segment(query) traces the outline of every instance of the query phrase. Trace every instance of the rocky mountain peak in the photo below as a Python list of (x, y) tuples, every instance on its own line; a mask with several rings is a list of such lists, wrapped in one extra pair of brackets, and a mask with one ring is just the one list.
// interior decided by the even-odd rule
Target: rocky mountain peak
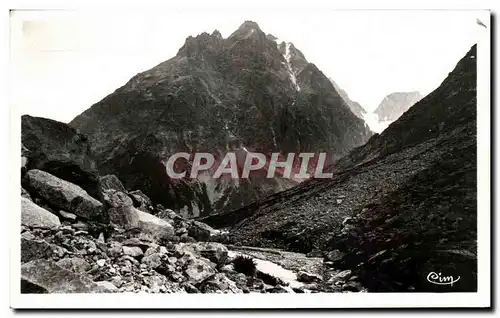
[(196, 56), (206, 51), (218, 51), (222, 49), (223, 43), (223, 39), (219, 31), (216, 30), (211, 34), (204, 32), (195, 37), (190, 36), (186, 39), (184, 44), (179, 50), (177, 56)]
[(219, 30), (215, 29), (212, 34), (212, 36), (214, 36), (218, 38), (221, 38), (222, 40), (222, 36)]
[(261, 30), (257, 23), (256, 23), (252, 21), (245, 21), (239, 28), (230, 35), (228, 39), (236, 39), (257, 38), (264, 39), (266, 38), (266, 34)]
[(423, 98), (419, 91), (411, 91), (409, 92), (395, 92), (388, 95), (383, 99), (377, 108), (374, 112), (377, 116), (378, 114), (379, 121), (389, 121), (391, 122), (397, 119), (406, 111), (417, 102)]
[(127, 189), (140, 189), (154, 201), (188, 216), (206, 215), (216, 210), (230, 209), (248, 204), (262, 196), (286, 189), (296, 183), (280, 177), (246, 182), (225, 182), (210, 179), (171, 181), (166, 174), (164, 164), (172, 154), (180, 152), (208, 152), (223, 158), (228, 151), (233, 150), (232, 144), (237, 140), (237, 147), (243, 152), (279, 153), (284, 154), (303, 152), (327, 152), (330, 163), (335, 161), (354, 147), (362, 144), (372, 135), (362, 121), (350, 112), (327, 78), (314, 64), (308, 63), (301, 51), (291, 43), (280, 42), (273, 36), (266, 35), (255, 22), (246, 21), (225, 40), (218, 32), (202, 33), (195, 37), (188, 37), (176, 56), (136, 76), (125, 85), (74, 119), (70, 125), (86, 133), (91, 141), (100, 174), (114, 173), (122, 180)]
[(242, 25), (237, 29), (240, 30), (246, 30), (244, 31), (253, 30), (251, 29), (258, 31), (256, 30), (261, 31), (261, 30), (259, 26), (256, 22), (248, 20), (245, 20)]

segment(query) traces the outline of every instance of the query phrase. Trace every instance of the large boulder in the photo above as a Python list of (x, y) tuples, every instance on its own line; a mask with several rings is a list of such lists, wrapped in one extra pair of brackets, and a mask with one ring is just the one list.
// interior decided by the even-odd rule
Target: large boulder
[(167, 239), (174, 236), (174, 227), (168, 222), (144, 211), (141, 211), (134, 207), (132, 199), (126, 194), (122, 192), (113, 190), (105, 190), (103, 196), (110, 223), (115, 226), (121, 227), (127, 229), (132, 229), (137, 228), (144, 234), (149, 234), (154, 239)]
[(149, 234), (155, 239), (166, 239), (170, 238), (174, 236), (174, 228), (171, 224), (164, 220), (145, 212), (135, 209), (135, 210), (138, 215), (138, 227), (140, 228), (141, 232)]
[(84, 190), (80, 187), (74, 184), (61, 179), (51, 174), (41, 170), (33, 169), (26, 173), (22, 180), (22, 184), (28, 191), (33, 192), (43, 198), (53, 206), (70, 212), (82, 218), (91, 219), (101, 216), (103, 208), (102, 204), (97, 200), (92, 197)]
[(129, 195), (132, 200), (134, 204), (134, 207), (138, 208), (138, 209), (146, 212), (152, 209), (152, 202), (149, 197), (145, 195), (142, 191), (138, 190), (134, 190), (134, 191), (129, 192)]
[(38, 240), (21, 237), (21, 262), (23, 263), (38, 259), (50, 259), (56, 257), (61, 257), (68, 252), (63, 248), (54, 244), (49, 243), (43, 240)]
[(97, 169), (91, 153), (91, 146), (86, 136), (82, 134), (67, 124), (48, 119), (24, 115), (21, 119), (21, 135), (23, 151), (23, 155), (27, 170), (38, 169), (48, 172), (60, 178), (75, 184), (81, 187), (88, 193), (95, 198), (99, 198), (99, 181)]
[(21, 266), (21, 293), (85, 293), (102, 292), (104, 290), (96, 284), (89, 278), (85, 276), (79, 275), (71, 271), (64, 269), (52, 261), (39, 259), (26, 263)]
[(139, 216), (136, 209), (134, 208), (132, 200), (126, 193), (110, 189), (103, 192), (103, 198), (108, 215), (109, 221), (112, 225), (126, 229), (137, 228), (139, 225)]
[(216, 273), (215, 269), (215, 265), (205, 258), (192, 256), (194, 255), (188, 252), (182, 257), (181, 261), (185, 262), (185, 275), (189, 282), (195, 285), (202, 282)]
[(114, 190), (124, 192), (126, 192), (126, 189), (116, 175), (111, 174), (109, 175), (103, 176), (99, 178), (100, 184), (102, 191), (109, 190)]
[(200, 290), (204, 293), (243, 293), (243, 291), (237, 287), (236, 283), (228, 278), (222, 273), (217, 273), (212, 277), (203, 282), (200, 286)]
[(21, 224), (29, 227), (36, 228), (40, 228), (55, 229), (61, 226), (59, 218), (55, 215), (43, 208), (37, 205), (31, 201), (21, 196)]
[(56, 264), (61, 267), (67, 270), (69, 270), (78, 274), (82, 274), (89, 270), (92, 266), (82, 258), (75, 257), (71, 257), (73, 258), (66, 258), (59, 260)]
[(184, 250), (192, 252), (201, 256), (208, 259), (214, 263), (220, 266), (224, 265), (228, 259), (228, 249), (223, 245), (219, 243), (211, 242), (198, 242), (196, 243), (183, 243), (179, 244)]
[(219, 234), (218, 233), (218, 231), (217, 231), (208, 225), (204, 223), (197, 221), (189, 221), (188, 235), (192, 237), (198, 241), (209, 241), (211, 236)]

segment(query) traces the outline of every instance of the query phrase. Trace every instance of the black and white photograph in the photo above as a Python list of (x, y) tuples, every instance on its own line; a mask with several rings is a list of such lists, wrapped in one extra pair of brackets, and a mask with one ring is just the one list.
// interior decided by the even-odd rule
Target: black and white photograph
[(10, 247), (11, 306), (15, 308), (250, 308), (483, 307), (490, 307), (490, 225), (490, 57), (491, 11), (485, 10), (336, 10), (304, 5), (240, 7), (198, 6), (165, 5), (156, 7), (81, 9), (10, 10), (10, 62), (11, 162)]

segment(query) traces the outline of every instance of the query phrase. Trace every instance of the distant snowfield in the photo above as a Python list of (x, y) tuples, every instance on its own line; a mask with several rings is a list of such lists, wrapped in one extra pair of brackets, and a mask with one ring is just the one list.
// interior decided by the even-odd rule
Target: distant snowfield
[(372, 131), (376, 133), (380, 133), (386, 129), (392, 122), (393, 121), (379, 121), (378, 119), (378, 115), (374, 113), (364, 113), (363, 115), (363, 119)]

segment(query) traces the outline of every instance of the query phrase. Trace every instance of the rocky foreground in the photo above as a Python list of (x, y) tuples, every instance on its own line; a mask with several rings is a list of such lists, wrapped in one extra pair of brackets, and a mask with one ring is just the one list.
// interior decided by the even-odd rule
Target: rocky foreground
[(153, 208), (151, 201), (139, 191), (127, 192), (114, 175), (101, 177), (102, 202), (92, 197), (79, 186), (41, 170), (33, 169), (26, 172), (22, 179), (21, 216), (21, 293), (80, 293), (113, 292), (180, 293), (290, 293), (360, 291), (364, 290), (349, 270), (341, 271), (330, 268), (329, 263), (320, 258), (309, 258), (302, 254), (270, 249), (223, 245), (227, 238), (225, 233), (198, 221), (186, 219), (159, 205)]

